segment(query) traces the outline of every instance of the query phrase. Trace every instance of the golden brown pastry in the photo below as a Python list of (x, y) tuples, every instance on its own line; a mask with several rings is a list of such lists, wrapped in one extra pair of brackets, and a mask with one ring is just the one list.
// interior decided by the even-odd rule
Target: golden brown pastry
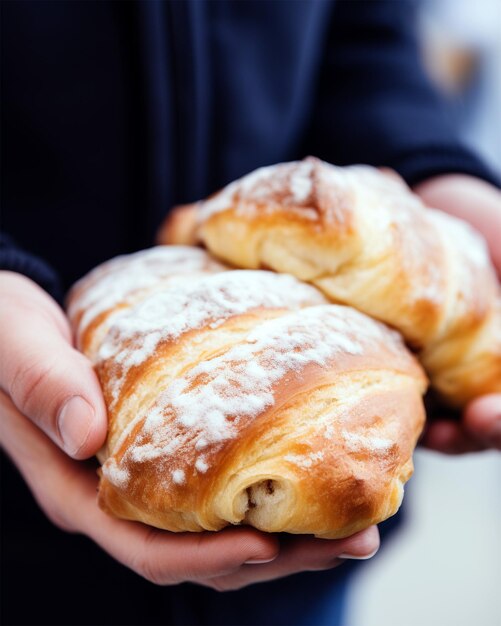
[(223, 271), (227, 269), (201, 249), (185, 246), (168, 246), (162, 245), (130, 254), (116, 257), (98, 266), (73, 286), (68, 302), (67, 313), (76, 332), (75, 338), (77, 347), (93, 360), (97, 347), (106, 333), (113, 319), (120, 315), (136, 302), (151, 292), (160, 289), (173, 280), (180, 280), (186, 274), (203, 274)]
[(332, 301), (347, 304), (398, 329), (413, 348), (417, 350), (433, 385), (451, 405), (461, 406), (473, 398), (486, 393), (501, 392), (501, 298), (496, 277), (483, 239), (464, 222), (424, 206), (402, 181), (368, 166), (336, 167), (311, 157), (301, 161), (262, 168), (231, 184), (199, 205), (198, 237), (215, 256), (237, 267), (271, 269), (292, 274), (319, 287)]
[(81, 323), (89, 334), (88, 342), (109, 411), (109, 435), (101, 454), (102, 468), (98, 499), (104, 510), (123, 518), (137, 520), (172, 531), (218, 530), (230, 524), (249, 524), (268, 532), (310, 533), (327, 538), (344, 537), (390, 516), (399, 508), (404, 484), (412, 473), (412, 453), (424, 421), (422, 398), (427, 378), (396, 332), (348, 307), (329, 304), (318, 290), (289, 276), (263, 271), (230, 271), (191, 275), (165, 283), (161, 289), (133, 285), (134, 303), (124, 308), (121, 303), (130, 301), (126, 289), (108, 310), (107, 331), (94, 343), (93, 315), (100, 317), (100, 308), (89, 314), (81, 302), (95, 302), (96, 294), (107, 291), (99, 282), (112, 280), (126, 259), (83, 280), (70, 297), (70, 307), (82, 314), (72, 316), (77, 334)]

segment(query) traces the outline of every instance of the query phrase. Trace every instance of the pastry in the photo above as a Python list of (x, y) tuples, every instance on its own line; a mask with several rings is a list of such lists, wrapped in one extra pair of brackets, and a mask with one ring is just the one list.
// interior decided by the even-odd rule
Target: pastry
[(162, 288), (171, 281), (182, 279), (183, 275), (203, 274), (224, 271), (226, 268), (201, 249), (187, 246), (168, 246), (162, 245), (131, 254), (118, 256), (100, 265), (90, 272), (73, 286), (68, 300), (67, 313), (72, 324), (76, 330), (75, 345), (92, 359), (97, 346), (106, 333), (112, 321), (146, 294)]
[(501, 297), (498, 283), (483, 238), (464, 222), (423, 205), (398, 176), (390, 176), (368, 166), (337, 167), (311, 157), (304, 160), (262, 168), (234, 182), (198, 205), (196, 236), (215, 256), (236, 267), (270, 269), (291, 274), (318, 287), (333, 302), (347, 304), (399, 330), (419, 357), (434, 387), (449, 405), (460, 407), (476, 396), (501, 391)]
[[(107, 291), (101, 282), (111, 283), (128, 259), (121, 258), (81, 281), (69, 296), (76, 335), (84, 326), (86, 338), (81, 349), (92, 358), (101, 383), (109, 415), (108, 441), (99, 456), (102, 463), (98, 502), (105, 511), (122, 518), (136, 520), (171, 531), (217, 531), (231, 524), (248, 524), (267, 532), (307, 533), (326, 538), (342, 538), (389, 517), (400, 507), (404, 484), (412, 473), (412, 454), (424, 422), (423, 395), (427, 382), (424, 373), (397, 333), (349, 307), (330, 304), (317, 289), (290, 276), (271, 272), (241, 270), (186, 273), (176, 281), (174, 267), (160, 274), (172, 277), (160, 287), (138, 280), (103, 309), (107, 312), (106, 333), (92, 321), (103, 313), (95, 304), (97, 294)], [(205, 253), (192, 249), (197, 258)]]

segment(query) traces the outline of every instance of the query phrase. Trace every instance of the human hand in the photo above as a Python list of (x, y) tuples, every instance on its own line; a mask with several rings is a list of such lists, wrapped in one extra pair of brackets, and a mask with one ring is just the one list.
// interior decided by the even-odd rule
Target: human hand
[[(438, 209), (467, 221), (484, 236), (488, 244), (491, 256), (499, 277), (501, 278), (501, 193), (494, 186), (473, 177), (461, 174), (449, 174), (435, 177), (419, 184), (414, 189), (426, 205)], [(460, 420), (440, 418), (428, 424), (422, 443), (428, 447), (447, 453), (458, 453), (493, 448), (501, 449), (501, 394), (491, 394), (475, 399), (467, 405)]]
[(64, 314), (55, 301), (31, 280), (17, 273), (0, 271), (0, 387), (10, 398), (19, 411), (41, 429), (66, 453), (76, 459), (88, 458), (97, 452), (105, 441), (107, 426), (106, 411), (100, 385), (90, 362), (72, 346), (71, 330)]
[(5, 393), (0, 392), (0, 441), (19, 469), (42, 509), (52, 522), (64, 530), (86, 534), (118, 561), (152, 582), (162, 585), (191, 581), (219, 590), (237, 589), (247, 585), (286, 576), (300, 571), (329, 569), (342, 564), (344, 558), (368, 558), (377, 550), (379, 543), (377, 527), (372, 527), (344, 540), (323, 540), (310, 537), (293, 537), (282, 547), (276, 535), (269, 535), (248, 527), (225, 529), (217, 533), (169, 533), (137, 523), (112, 518), (100, 510), (97, 504), (96, 492), (98, 480), (95, 469), (87, 464), (70, 459), (29, 420), (19, 412)]
[[(332, 568), (342, 563), (343, 558), (366, 558), (377, 550), (379, 543), (377, 528), (373, 527), (344, 540), (330, 541), (296, 536), (281, 547), (278, 537), (249, 528), (230, 528), (217, 533), (168, 533), (137, 523), (115, 519), (103, 513), (97, 505), (96, 492), (98, 479), (94, 467), (68, 458), (67, 453), (79, 459), (92, 455), (102, 445), (106, 431), (106, 415), (99, 385), (89, 362), (71, 347), (69, 327), (63, 313), (45, 293), (26, 278), (9, 272), (0, 272), (0, 343), (2, 347), (0, 381), (3, 390), (0, 394), (0, 442), (20, 471), (42, 509), (55, 524), (66, 531), (86, 534), (117, 560), (149, 580), (159, 584), (173, 584), (189, 580), (220, 590), (235, 589), (257, 582), (283, 577), (300, 571)], [(77, 396), (84, 398), (94, 410), (71, 413), (59, 423), (58, 418), (68, 399)], [(72, 437), (63, 436), (64, 422), (70, 418)]]

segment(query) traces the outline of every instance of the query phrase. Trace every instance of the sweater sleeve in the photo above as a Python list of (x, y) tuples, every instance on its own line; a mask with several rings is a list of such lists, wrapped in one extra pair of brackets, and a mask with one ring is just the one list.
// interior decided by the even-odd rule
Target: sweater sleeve
[(0, 233), (0, 270), (6, 270), (20, 273), (31, 279), (44, 289), (60, 303), (62, 300), (62, 290), (60, 281), (56, 272), (46, 263), (40, 258), (25, 251), (16, 244), (13, 239), (4, 233)]
[(411, 186), (434, 175), (453, 172), (470, 174), (499, 185), (497, 178), (472, 150), (461, 144), (452, 118), (451, 107), (433, 88), (422, 67), (417, 34), (417, 3), (412, 0), (337, 0), (333, 14), (321, 77), (312, 135), (315, 153), (323, 158), (338, 164), (367, 163), (377, 166), (384, 165), (396, 169)]

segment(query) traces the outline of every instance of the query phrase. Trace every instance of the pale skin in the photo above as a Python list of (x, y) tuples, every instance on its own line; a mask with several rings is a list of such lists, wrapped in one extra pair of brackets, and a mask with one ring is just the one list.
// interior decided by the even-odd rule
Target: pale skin
[[(0, 275), (0, 442), (20, 471), (37, 501), (48, 517), (63, 530), (87, 535), (116, 559), (148, 580), (163, 585), (191, 581), (219, 590), (237, 589), (253, 583), (282, 577), (301, 571), (329, 569), (338, 566), (347, 558), (369, 558), (379, 548), (379, 535), (375, 526), (346, 539), (326, 541), (309, 537), (293, 537), (284, 545), (277, 537), (248, 528), (234, 528), (215, 533), (174, 534), (106, 516), (98, 507), (96, 501), (97, 476), (94, 468), (78, 461), (93, 456), (104, 442), (106, 435), (106, 412), (98, 381), (89, 361), (72, 347), (70, 329), (64, 314), (55, 302), (33, 282), (19, 274), (3, 271)], [(490, 185), (468, 176), (451, 174), (434, 178), (418, 185), (416, 190), (429, 205), (466, 219), (486, 236), (497, 271), (501, 272), (501, 193)], [(501, 447), (501, 395), (493, 394), (475, 400), (467, 406), (460, 421), (437, 420), (429, 424), (423, 441), (428, 447), (448, 453)]]

